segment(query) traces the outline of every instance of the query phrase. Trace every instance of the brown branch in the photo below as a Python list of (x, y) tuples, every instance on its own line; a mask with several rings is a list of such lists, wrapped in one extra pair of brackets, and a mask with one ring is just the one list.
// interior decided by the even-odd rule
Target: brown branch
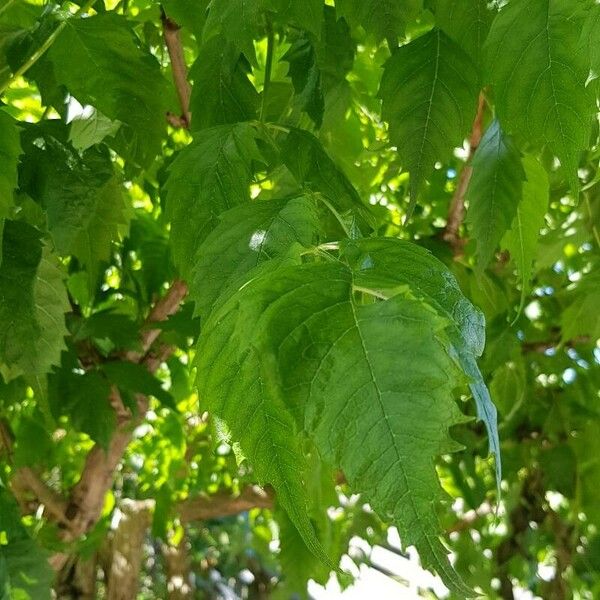
[(464, 244), (464, 240), (460, 239), (459, 230), (464, 218), (465, 209), (464, 207), (465, 197), (472, 174), (472, 166), (471, 164), (473, 156), (480, 143), (483, 129), (483, 119), (485, 111), (485, 96), (482, 90), (479, 95), (478, 106), (477, 112), (472, 127), (471, 134), (469, 140), (469, 154), (466, 163), (460, 173), (458, 183), (449, 208), (447, 223), (442, 235), (442, 239), (448, 243), (452, 248), (455, 256), (461, 255)]
[(180, 29), (179, 25), (169, 18), (161, 7), (161, 18), (165, 43), (170, 59), (175, 87), (177, 92), (182, 113), (179, 117), (168, 112), (167, 119), (173, 127), (188, 128), (191, 121), (190, 105), (191, 87), (187, 79), (187, 67), (185, 61), (183, 49), (179, 33)]
[(175, 509), (182, 523), (189, 523), (194, 521), (211, 519), (234, 515), (255, 508), (269, 508), (273, 506), (274, 495), (271, 490), (266, 491), (256, 486), (247, 486), (237, 497), (233, 497), (229, 494), (217, 494), (210, 496), (203, 496), (187, 499), (177, 504)]
[[(72, 541), (88, 531), (97, 523), (102, 513), (106, 494), (112, 485), (115, 472), (132, 438), (134, 430), (143, 420), (149, 406), (149, 399), (140, 393), (136, 395), (137, 411), (134, 415), (124, 405), (117, 389), (113, 388), (109, 400), (117, 415), (117, 427), (106, 449), (95, 443), (86, 458), (79, 481), (72, 488), (61, 520), (65, 525), (62, 536), (63, 541)], [(161, 329), (147, 328), (142, 335), (141, 344), (143, 353), (128, 354), (126, 358), (133, 362), (144, 364), (151, 373), (155, 372), (159, 366), (174, 351), (174, 347), (164, 345), (155, 352), (151, 352), (151, 347), (160, 334)], [(145, 325), (162, 322), (177, 311), (187, 293), (187, 286), (183, 281), (175, 280), (165, 295), (158, 301), (150, 312)], [(52, 564), (55, 569), (60, 569), (65, 563), (66, 555), (58, 554), (53, 557)]]

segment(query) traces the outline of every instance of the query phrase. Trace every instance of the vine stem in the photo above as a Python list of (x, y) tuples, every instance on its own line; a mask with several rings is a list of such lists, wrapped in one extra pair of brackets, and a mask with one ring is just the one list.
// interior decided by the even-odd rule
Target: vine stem
[(273, 28), (270, 19), (266, 16), (267, 40), (267, 48), (265, 68), (265, 73), (262, 96), (260, 115), (260, 121), (264, 122), (266, 107), (266, 102), (271, 80), (271, 75), (274, 51), (275, 40)]
[[(25, 74), (45, 53), (52, 45), (67, 25), (67, 18), (60, 22), (56, 28), (48, 37), (13, 74), (6, 83), (0, 86), (0, 95), (4, 93), (14, 82)], [(73, 14), (76, 16), (88, 11), (96, 0), (89, 0)]]

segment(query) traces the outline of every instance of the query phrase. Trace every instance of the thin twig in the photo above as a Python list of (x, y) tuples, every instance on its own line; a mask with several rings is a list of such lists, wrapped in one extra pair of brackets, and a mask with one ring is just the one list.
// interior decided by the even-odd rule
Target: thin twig
[(459, 230), (464, 218), (465, 211), (464, 206), (465, 198), (472, 173), (471, 161), (481, 141), (486, 100), (484, 92), (482, 90), (479, 95), (478, 108), (472, 127), (471, 134), (469, 140), (469, 154), (466, 163), (461, 171), (455, 192), (452, 199), (449, 209), (447, 223), (442, 235), (442, 239), (448, 243), (452, 248), (456, 257), (461, 254), (464, 243), (459, 234)]
[(187, 67), (185, 61), (183, 48), (180, 37), (180, 26), (168, 17), (161, 6), (161, 18), (163, 29), (163, 34), (170, 59), (172, 70), (174, 84), (177, 92), (181, 109), (181, 117), (167, 113), (167, 119), (173, 127), (189, 128), (191, 121), (190, 103), (191, 91), (191, 87), (187, 79)]
[(265, 67), (265, 72), (260, 113), (260, 121), (264, 123), (267, 101), (267, 97), (270, 86), (275, 41), (273, 28), (270, 19), (266, 16), (267, 42), (267, 49)]

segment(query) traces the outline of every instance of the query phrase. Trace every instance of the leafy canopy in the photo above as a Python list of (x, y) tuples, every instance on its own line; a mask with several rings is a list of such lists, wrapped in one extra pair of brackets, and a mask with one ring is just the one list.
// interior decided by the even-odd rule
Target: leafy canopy
[[(241, 568), (253, 570), (256, 590), (238, 575), (244, 597), (276, 587), (280, 597), (306, 596), (308, 579), (349, 581), (338, 565), (354, 536), (386, 544), (386, 526), (396, 526), (402, 547), (414, 546), (424, 567), (436, 573), (453, 597), (509, 597), (525, 586), (541, 597), (564, 598), (568, 589), (590, 598), (600, 590), (596, 441), (600, 379), (598, 135), (599, 6), (591, 0), (510, 0), (503, 2), (432, 0), (206, 0), (47, 2), (0, 0), (0, 598), (59, 598), (80, 586), (85, 563), (93, 597), (102, 558), (107, 595), (166, 597), (178, 569), (172, 556), (189, 549), (206, 591), (216, 581), (209, 566), (231, 580)], [(159, 537), (164, 548), (166, 576), (140, 558), (144, 542)], [(539, 579), (541, 563), (556, 568), (551, 582)], [(126, 586), (117, 578), (124, 560), (133, 575)], [(51, 552), (56, 577), (45, 565)]]

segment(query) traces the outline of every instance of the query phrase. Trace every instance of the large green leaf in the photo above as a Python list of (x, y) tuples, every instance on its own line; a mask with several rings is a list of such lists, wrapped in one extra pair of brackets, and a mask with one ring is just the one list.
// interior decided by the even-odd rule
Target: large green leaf
[(470, 128), (475, 113), (478, 91), (478, 78), (476, 68), (468, 56), (460, 46), (439, 29), (435, 29), (398, 49), (385, 64), (379, 94), (383, 102), (381, 115), (389, 124), (391, 141), (397, 148), (401, 163), (410, 173), (411, 208), (415, 203), (423, 184), (433, 171), (435, 163), (448, 157), (455, 146), (461, 145)]
[(190, 107), (192, 114), (192, 130), (198, 130), (213, 126), (250, 120), (256, 117), (259, 103), (259, 95), (247, 75), (247, 62), (233, 44), (221, 36), (213, 36), (200, 47), (197, 58), (190, 71), (190, 76), (194, 83), (191, 96)]
[(20, 186), (45, 209), (49, 231), (59, 254), (76, 256), (88, 270), (91, 281), (95, 283), (98, 273), (99, 264), (109, 258), (112, 242), (117, 241), (121, 230), (127, 223), (127, 209), (120, 184), (106, 147), (92, 147), (80, 155), (66, 140), (67, 130), (57, 122), (51, 122), (45, 127), (29, 127), (23, 137), (23, 144), (26, 158), (21, 169)]
[(319, 228), (316, 200), (309, 195), (279, 200), (262, 201), (236, 206), (221, 215), (219, 223), (198, 250), (190, 281), (190, 297), (194, 299), (197, 314), (206, 317), (221, 294), (233, 291), (234, 286), (245, 283), (245, 276), (263, 262), (276, 259), (298, 261), (298, 254), (318, 241), (317, 235)]
[(549, 184), (546, 172), (536, 159), (528, 155), (523, 158), (523, 166), (525, 170), (526, 180), (523, 184), (522, 193), (522, 199), (518, 206), (511, 228), (503, 237), (502, 246), (510, 252), (521, 280), (522, 291), (520, 309), (523, 307), (532, 276), (532, 269), (538, 243), (540, 230), (544, 224), (544, 217), (548, 209), (549, 193)]
[[(9, 216), (9, 210), (13, 203), (13, 191), (17, 183), (17, 168), (18, 158), (21, 152), (19, 131), (16, 124), (15, 120), (4, 111), (0, 110), (0, 221)], [(0, 226), (0, 236), (1, 234), (1, 224)]]
[(499, 486), (501, 478), (500, 448), (496, 410), (477, 364), (485, 346), (485, 320), (483, 315), (463, 294), (455, 278), (442, 263), (426, 250), (412, 243), (395, 239), (375, 238), (350, 242), (343, 249), (354, 266), (358, 283), (382, 292), (386, 298), (409, 286), (412, 295), (425, 301), (449, 321), (448, 334), (463, 370), (469, 379), (469, 385), (476, 403), (478, 418), (484, 422), (488, 433), (490, 452), (495, 455), (497, 482)]
[(482, 48), (495, 14), (486, 0), (433, 0), (436, 26), (442, 30), (465, 50), (475, 64), (479, 65), (482, 61)]
[(67, 332), (64, 321), (64, 314), (69, 308), (62, 272), (56, 259), (42, 243), (39, 231), (23, 222), (5, 221), (3, 241), (3, 258), (0, 268), (0, 369), (4, 378), (9, 380), (23, 373), (32, 376), (45, 374), (51, 365), (58, 364)]
[(362, 26), (366, 32), (374, 36), (376, 41), (387, 40), (394, 46), (399, 37), (403, 37), (408, 24), (418, 16), (422, 9), (422, 0), (337, 0), (335, 9), (354, 27)]
[(472, 236), (477, 243), (476, 256), (479, 269), (483, 270), (491, 260), (496, 249), (503, 235), (510, 227), (517, 213), (517, 208), (522, 196), (522, 187), (525, 174), (521, 161), (521, 154), (513, 142), (501, 129), (499, 122), (495, 120), (487, 129), (473, 158), (472, 165), (473, 171), (467, 193), (469, 204), (467, 220), (471, 227)]
[(259, 134), (253, 125), (245, 123), (205, 129), (197, 140), (180, 152), (170, 167), (168, 180), (166, 184), (167, 198), (167, 211), (171, 221), (171, 240), (174, 259), (182, 274), (187, 277), (191, 271), (198, 247), (216, 225), (218, 215), (234, 206), (250, 200), (249, 186), (252, 174), (252, 161), (262, 159), (255, 141)]
[(297, 441), (296, 426), (305, 426), (326, 458), (342, 468), (352, 488), (362, 493), (380, 515), (392, 515), (399, 527), (403, 543), (416, 546), (425, 564), (438, 570), (448, 585), (466, 596), (470, 593), (449, 565), (439, 534), (435, 505), (443, 496), (434, 465), (434, 456), (457, 449), (446, 430), (463, 419), (451, 395), (460, 378), (445, 330), (450, 323), (431, 307), (407, 293), (400, 293), (385, 302), (358, 303), (354, 292), (365, 290), (354, 284), (352, 270), (340, 264), (313, 264), (270, 271), (246, 285), (209, 319), (198, 347), (198, 382), (202, 404), (225, 421), (264, 481), (271, 481), (289, 515), (307, 543), (312, 543), (298, 517), (307, 513), (299, 476), (302, 457)]
[(166, 128), (165, 118), (167, 87), (157, 61), (149, 52), (142, 48), (129, 23), (124, 17), (113, 12), (105, 12), (88, 18), (68, 19), (65, 27), (49, 51), (57, 81), (65, 86), (82, 103), (92, 105), (109, 118), (125, 124), (119, 129), (117, 140), (122, 146), (121, 150), (142, 166), (148, 166), (160, 150), (161, 141)]
[(590, 89), (585, 87), (589, 71), (587, 49), (579, 41), (586, 9), (592, 5), (586, 1), (574, 2), (567, 0), (515, 0), (506, 4), (494, 21), (485, 45), (485, 55), (488, 79), (493, 85), (499, 119), (507, 132), (519, 136), (528, 143), (540, 146), (546, 144), (559, 159), (573, 191), (577, 192), (579, 188), (577, 172), (581, 152), (587, 145), (591, 129), (592, 115), (595, 111), (594, 100)]

